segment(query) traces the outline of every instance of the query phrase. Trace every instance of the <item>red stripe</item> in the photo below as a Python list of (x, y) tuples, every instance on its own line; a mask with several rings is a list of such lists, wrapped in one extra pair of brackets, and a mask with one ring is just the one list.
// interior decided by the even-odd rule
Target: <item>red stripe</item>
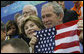
[(77, 30), (77, 35), (79, 36), (81, 32), (80, 30)]
[(59, 34), (55, 36), (55, 40), (56, 40), (67, 37), (73, 36), (77, 34), (77, 30), (72, 30), (74, 31), (70, 31)]
[(73, 51), (75, 52), (70, 52), (73, 53), (80, 53), (80, 51)]
[[(65, 49), (76, 46), (79, 46), (79, 41), (76, 41), (68, 43), (63, 43), (55, 47), (54, 51), (55, 49), (55, 51), (59, 49)], [(73, 48), (73, 50), (74, 50), (74, 49)]]
[(76, 21), (71, 21), (63, 24), (57, 25), (56, 28), (57, 30), (61, 29), (72, 26), (76, 24), (77, 24), (78, 20), (74, 20)]

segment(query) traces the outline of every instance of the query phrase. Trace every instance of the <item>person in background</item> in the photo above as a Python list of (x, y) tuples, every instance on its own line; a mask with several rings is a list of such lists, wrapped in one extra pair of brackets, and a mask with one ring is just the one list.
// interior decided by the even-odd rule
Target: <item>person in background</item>
[(14, 19), (17, 23), (18, 21), (18, 17), (22, 16), (21, 15), (20, 13), (16, 13), (14, 17)]
[(3, 42), (4, 41), (6, 37), (6, 32), (5, 25), (1, 20), (1, 42)]
[(13, 39), (3, 41), (1, 44), (1, 53), (30, 53), (29, 50), (30, 52), (29, 47), (25, 41), (21, 39), (17, 38), (13, 38)]
[(74, 5), (71, 9), (72, 10), (76, 11), (79, 16), (78, 15), (78, 19), (83, 19), (83, 1), (73, 1)]
[(31, 15), (38, 16), (37, 10), (35, 6), (31, 5), (25, 5), (23, 9), (22, 15), (23, 13), (24, 18)]
[(45, 28), (42, 23), (40, 19), (41, 18), (39, 18), (35, 16), (29, 16), (23, 23), (21, 27), (22, 30), (21, 30), (23, 33), (30, 41), (27, 41), (27, 42), (32, 49), (32, 52), (30, 53), (34, 53), (34, 46), (38, 40), (35, 36), (36, 36), (36, 31), (38, 31)]
[(81, 31), (79, 37), (80, 41), (80, 45), (81, 53), (83, 53), (83, 20), (79, 20), (77, 24), (78, 25), (78, 29)]
[(7, 40), (13, 38), (20, 38), (19, 34), (19, 30), (17, 25), (15, 21), (13, 20), (9, 20), (6, 24), (6, 30), (7, 36)]
[(78, 20), (78, 13), (77, 15), (76, 11), (66, 9), (65, 6), (65, 2), (63, 1), (56, 1), (63, 9), (64, 12), (63, 23), (69, 22), (74, 20)]
[[(79, 36), (80, 42), (82, 42), (80, 43), (80, 47), (81, 47), (81, 53), (83, 53), (83, 1), (73, 1), (74, 4), (73, 8), (70, 9), (76, 11), (79, 16), (78, 17), (79, 20), (77, 24), (78, 24), (79, 29), (81, 31)], [(82, 43), (82, 44), (81, 43)]]
[(81, 20), (77, 23), (78, 27), (78, 28), (81, 32), (79, 36), (80, 41), (83, 45), (83, 20)]
[(81, 53), (83, 53), (83, 20), (79, 20), (77, 24), (78, 25), (78, 29), (81, 31), (79, 37), (80, 43)]

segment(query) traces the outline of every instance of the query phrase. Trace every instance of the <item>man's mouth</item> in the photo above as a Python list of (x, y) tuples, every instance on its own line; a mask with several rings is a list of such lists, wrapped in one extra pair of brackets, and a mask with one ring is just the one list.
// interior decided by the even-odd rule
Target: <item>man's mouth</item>
[(52, 24), (53, 23), (49, 22), (44, 24), (46, 25), (47, 26), (48, 26)]

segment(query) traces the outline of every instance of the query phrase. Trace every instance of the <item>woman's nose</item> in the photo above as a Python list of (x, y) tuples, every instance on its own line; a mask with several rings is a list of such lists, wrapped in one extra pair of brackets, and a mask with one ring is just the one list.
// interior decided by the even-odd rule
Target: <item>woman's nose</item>
[(31, 31), (32, 29), (32, 27), (30, 27), (29, 26), (28, 31)]

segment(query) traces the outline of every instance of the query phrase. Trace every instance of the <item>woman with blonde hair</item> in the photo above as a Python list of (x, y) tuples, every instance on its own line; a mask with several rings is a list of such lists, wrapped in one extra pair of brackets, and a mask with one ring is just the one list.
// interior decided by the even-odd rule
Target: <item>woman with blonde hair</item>
[(22, 33), (29, 39), (31, 40), (26, 42), (30, 43), (29, 44), (29, 45), (32, 49), (32, 53), (34, 53), (34, 45), (36, 44), (37, 40), (36, 36), (35, 38), (36, 34), (36, 31), (38, 31), (45, 28), (40, 19), (41, 18), (39, 18), (36, 16), (29, 16), (25, 19), (27, 20), (24, 20), (22, 25), (21, 28)]

